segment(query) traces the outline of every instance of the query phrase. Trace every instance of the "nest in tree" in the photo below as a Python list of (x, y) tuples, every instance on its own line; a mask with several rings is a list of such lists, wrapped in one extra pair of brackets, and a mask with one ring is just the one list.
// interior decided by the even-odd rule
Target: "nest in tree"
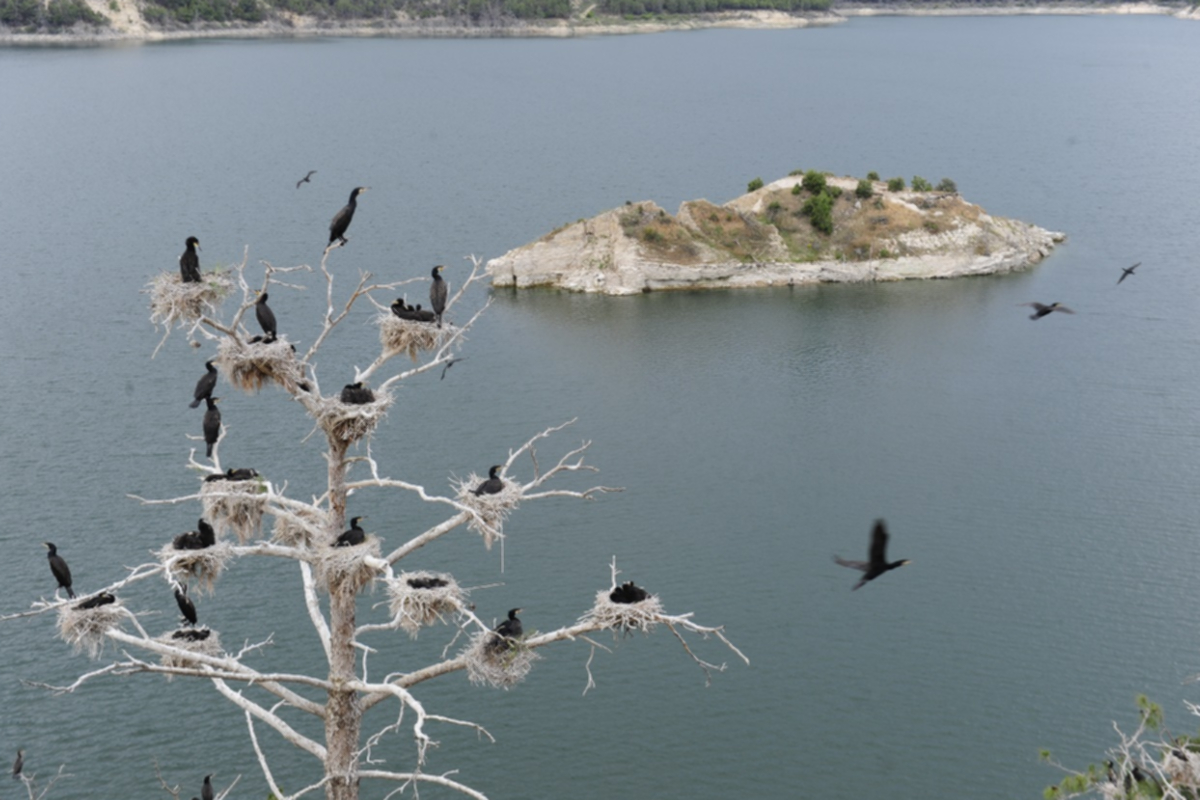
[(435, 351), (445, 345), (457, 330), (452, 326), (444, 322), (441, 328), (437, 327), (436, 323), (402, 319), (389, 311), (378, 314), (375, 321), (379, 327), (381, 344), (385, 355), (389, 356), (398, 353), (407, 353), (415, 363), (421, 351)]
[(508, 688), (522, 681), (531, 669), (533, 663), (541, 657), (532, 650), (524, 646), (521, 640), (510, 640), (489, 631), (474, 634), (467, 647), (459, 656), (465, 660), (469, 679), (473, 684), (486, 684), (496, 688)]
[(215, 582), (225, 568), (227, 563), (233, 557), (231, 545), (225, 541), (206, 548), (193, 550), (176, 550), (173, 544), (167, 544), (155, 554), (176, 582), (183, 584), (195, 582), (200, 592), (212, 593)]
[(322, 398), (316, 405), (314, 415), (318, 424), (333, 440), (352, 443), (371, 433), (386, 414), (394, 399), (390, 393), (380, 391), (375, 394), (375, 401), (367, 404), (345, 404), (337, 397)]
[(297, 385), (303, 382), (303, 372), (292, 345), (285, 339), (278, 339), (269, 343), (264, 342), (244, 343), (228, 337), (221, 340), (214, 362), (231, 384), (250, 394), (256, 393), (266, 384), (273, 381), (291, 392), (296, 391)]
[(88, 608), (79, 608), (80, 602), (60, 606), (58, 612), (58, 631), (61, 638), (72, 646), (76, 653), (85, 651), (92, 660), (98, 658), (103, 649), (106, 633), (110, 628), (117, 627), (126, 613), (120, 601)]
[(650, 594), (642, 601), (631, 603), (616, 603), (611, 598), (613, 589), (598, 592), (593, 606), (580, 619), (580, 623), (597, 625), (617, 632), (628, 633), (635, 631), (650, 632), (659, 622), (663, 610), (659, 597)]
[(266, 505), (266, 487), (264, 478), (259, 477), (251, 480), (206, 482), (201, 485), (200, 494), (205, 518), (211, 520), (217, 535), (221, 535), (227, 530), (233, 530), (243, 544), (252, 538), (259, 530)]
[(467, 527), (483, 536), (486, 548), (490, 549), (494, 540), (502, 535), (503, 524), (513, 509), (518, 506), (521, 495), (521, 486), (518, 482), (505, 479), (501, 491), (494, 494), (475, 494), (474, 491), (485, 479), (472, 472), (464, 480), (452, 479), (452, 485), (458, 502), (475, 511), (477, 516), (472, 516)]
[(337, 591), (348, 586), (355, 594), (374, 579), (378, 573), (376, 568), (366, 562), (367, 557), (381, 558), (381, 540), (376, 536), (368, 534), (362, 544), (353, 546), (319, 546), (314, 550), (315, 556), (313, 560), (314, 576), (318, 587), (330, 592)]
[[(163, 644), (193, 653), (211, 657), (220, 657), (224, 655), (219, 638), (219, 633), (206, 627), (200, 628), (181, 628), (158, 637), (157, 641)], [(160, 661), (165, 667), (180, 668), (192, 668), (198, 666), (199, 662), (185, 656), (173, 654), (163, 654)]]
[(273, 540), (278, 543), (296, 547), (313, 547), (314, 538), (328, 534), (328, 519), (322, 511), (306, 509), (294, 510), (276, 516), (273, 528)]
[(198, 283), (183, 283), (179, 271), (163, 271), (151, 279), (147, 290), (151, 297), (151, 322), (156, 326), (161, 325), (169, 329), (174, 326), (193, 323), (206, 313), (216, 313), (218, 306), (233, 290), (233, 282), (228, 273), (213, 271), (202, 274), (202, 281)]
[(423, 571), (401, 573), (396, 579), (388, 581), (389, 607), (393, 618), (399, 617), (399, 625), (415, 639), (421, 627), (444, 621), (443, 614), (452, 614), (462, 608), (465, 593), (450, 574)]

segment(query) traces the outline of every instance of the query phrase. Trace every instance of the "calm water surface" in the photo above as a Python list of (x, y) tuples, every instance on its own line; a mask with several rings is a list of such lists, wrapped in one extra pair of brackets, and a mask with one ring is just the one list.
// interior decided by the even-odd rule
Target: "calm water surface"
[[(201, 416), (185, 407), (205, 357), (176, 334), (156, 359), (142, 286), (158, 269), (173, 269), (187, 235), (200, 237), (204, 266), (241, 260), (317, 264), (329, 219), (355, 185), (367, 185), (347, 246), (332, 257), (341, 289), (362, 269), (396, 280), (445, 262), (452, 284), (465, 275), (467, 254), (491, 258), (565, 223), (631, 201), (730, 200), (756, 175), (770, 180), (797, 168), (951, 179), (987, 210), (1067, 232), (1071, 240), (1030, 273), (989, 279), (606, 299), (544, 292), (498, 293), (453, 372), (408, 383), (372, 447), (384, 471), (438, 489), (450, 475), (480, 470), (541, 428), (578, 416), (576, 427), (543, 450), (543, 461), (586, 438), (601, 482), (626, 488), (587, 506), (561, 500), (525, 505), (510, 522), (503, 560), (465, 532), (414, 556), (412, 567), (451, 569), (472, 594), (487, 619), (520, 604), (528, 628), (569, 624), (607, 581), (610, 558), (674, 609), (726, 627), (753, 665), (731, 664), (710, 686), (668, 633), (619, 641), (592, 664), (598, 685), (584, 697), (586, 644), (550, 649), (526, 682), (508, 693), (472, 687), (458, 674), (420, 688), (430, 709), (484, 723), (498, 742), (446, 729), (431, 764), (498, 798), (941, 797), (949, 786), (979, 798), (1034, 797), (1057, 773), (1035, 762), (1042, 746), (1074, 765), (1098, 757), (1142, 691), (1163, 703), (1176, 730), (1193, 729), (1180, 702), (1197, 696), (1182, 680), (1200, 670), (1200, 642), (1189, 610), (1197, 571), (1200, 231), (1194, 223), (1200, 92), (1200, 26), (1161, 18), (868, 19), (816, 31), (720, 31), (559, 41), (330, 40), (0, 51), (0, 213), (5, 291), (0, 293), (1, 613), (19, 612), (52, 588), (40, 541), (59, 543), (83, 592), (101, 586), (195, 521), (195, 505), (146, 510), (126, 497), (184, 495), (194, 485), (183, 463)], [(21, 681), (67, 682), (93, 665), (53, 639), (50, 619), (6, 623), (0, 633), (0, 755), (22, 746), (39, 777), (67, 765), (60, 797), (155, 797), (154, 764), (189, 794), (210, 771), (248, 798), (266, 796), (242, 717), (202, 685), (144, 677), (98, 680), (73, 696), (51, 697)], [(229, 646), (273, 632), (276, 646), (251, 661), (263, 669), (318, 665), (316, 637), (294, 611), (300, 588), (285, 564), (235, 567), (199, 610)], [(273, 390), (251, 398), (226, 389), (227, 463), (253, 465), (302, 498), (320, 490), (323, 468), (300, 409)], [(832, 554), (860, 557), (876, 516), (893, 529), (893, 554), (915, 563), (856, 593)], [(391, 545), (438, 519), (410, 497), (364, 492), (353, 503)], [(362, 310), (332, 339), (317, 368), (327, 387), (375, 357), (375, 332)], [(371, 674), (414, 668), (441, 654), (444, 630), (378, 639)], [(313, 276), (304, 292), (272, 291), (272, 306), (289, 336), (310, 343), (325, 293)], [(315, 766), (260, 730), (287, 789), (315, 780)], [(126, 596), (154, 631), (175, 619), (171, 595), (159, 584)], [(1020, 302), (1061, 300), (1079, 312), (1030, 323)], [(382, 753), (398, 769), (412, 765), (407, 741)], [(704, 658), (728, 660), (717, 644), (701, 643)], [(1119, 266), (1144, 265), (1118, 288)]]

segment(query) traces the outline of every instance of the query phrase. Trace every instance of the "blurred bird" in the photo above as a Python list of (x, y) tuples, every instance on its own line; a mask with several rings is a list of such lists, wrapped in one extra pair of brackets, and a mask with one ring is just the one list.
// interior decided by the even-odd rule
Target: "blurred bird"
[(1135, 269), (1142, 263), (1138, 262), (1133, 265), (1122, 269), (1122, 273), (1117, 282), (1118, 285), (1129, 276), (1134, 274)]
[(497, 474), (503, 465), (495, 465), (489, 468), (489, 477), (471, 492), (476, 496), (481, 496), (484, 494), (496, 494), (503, 490), (504, 486), (503, 480)]
[(48, 558), (50, 569), (60, 588), (65, 588), (69, 598), (74, 599), (75, 595), (72, 589), (72, 579), (69, 567), (63, 558), (57, 554), (57, 548), (53, 543), (47, 542), (42, 543), (48, 550)]
[(185, 621), (192, 626), (196, 625), (197, 621), (197, 613), (193, 601), (188, 597), (186, 585), (174, 590), (174, 595), (179, 609)]
[(357, 516), (350, 520), (350, 529), (346, 531), (338, 537), (334, 544), (335, 547), (344, 547), (361, 545), (365, 540), (365, 532), (359, 525), (360, 521), (367, 517)]
[(329, 246), (332, 246), (336, 239), (341, 245), (345, 245), (347, 241), (344, 235), (352, 220), (357, 206), (357, 198), (360, 193), (367, 191), (370, 187), (356, 187), (351, 193), (348, 203), (333, 217), (330, 226)]
[(430, 302), (438, 327), (441, 328), (442, 318), (448, 299), (448, 285), (441, 275), (444, 266), (438, 265), (433, 268), (431, 272), (433, 281), (430, 290)]
[(893, 569), (909, 564), (911, 560), (905, 559), (892, 562), (887, 562), (886, 553), (888, 534), (883, 520), (877, 520), (874, 525), (869, 552), (869, 561), (853, 561), (843, 559), (835, 555), (834, 560), (841, 566), (857, 569), (865, 573), (863, 577), (851, 590), (856, 590), (868, 582)]
[(211, 396), (212, 391), (215, 389), (218, 377), (218, 373), (213, 361), (207, 361), (205, 365), (207, 372), (197, 381), (194, 391), (194, 399), (189, 407), (194, 409), (198, 407), (202, 401)]
[(310, 170), (305, 176), (296, 183), (296, 188), (299, 189), (302, 184), (306, 183), (310, 183), (310, 179), (313, 174), (316, 174), (317, 170)]
[(106, 591), (103, 591), (95, 595), (86, 599), (74, 607), (79, 610), (85, 610), (94, 609), (106, 605), (115, 603), (116, 599), (112, 594)]
[(507, 619), (501, 622), (495, 629), (487, 644), (488, 650), (499, 651), (510, 649), (515, 641), (523, 635), (523, 626), (521, 620), (516, 615), (524, 609), (515, 608), (508, 611)]
[(266, 337), (263, 342), (268, 344), (274, 342), (277, 337), (277, 322), (274, 314), (267, 304), (268, 296), (268, 292), (262, 291), (256, 301), (256, 318)]
[(212, 785), (210, 780), (212, 775), (206, 775), (204, 779), (202, 790), (202, 800), (213, 800), (214, 794)]
[(20, 779), (24, 760), (24, 750), (19, 748), (12, 770), (12, 775), (13, 779)]
[(1039, 319), (1053, 312), (1057, 311), (1069, 314), (1075, 314), (1073, 310), (1057, 302), (1046, 305), (1036, 302), (1021, 304), (1035, 309), (1035, 313), (1028, 317), (1032, 320)]
[(221, 424), (221, 413), (216, 404), (221, 398), (206, 397), (207, 407), (203, 420), (203, 431), (206, 444), (206, 456), (212, 458), (213, 447), (219, 439)]
[(182, 283), (198, 282), (202, 281), (197, 251), (199, 244), (197, 237), (191, 236), (185, 241), (185, 250), (179, 259), (181, 274)]

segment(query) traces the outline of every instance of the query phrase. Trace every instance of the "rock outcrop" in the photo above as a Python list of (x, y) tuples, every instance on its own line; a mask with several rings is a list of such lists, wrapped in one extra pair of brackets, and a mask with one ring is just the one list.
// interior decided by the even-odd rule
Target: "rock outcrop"
[(1026, 268), (1042, 260), (1065, 235), (1017, 221), (989, 215), (954, 192), (887, 191), (885, 184), (875, 181), (871, 198), (856, 197), (856, 178), (826, 178), (832, 201), (832, 232), (818, 232), (804, 207), (814, 194), (798, 187), (802, 178), (789, 176), (719, 206), (703, 200), (685, 202), (674, 217), (652, 202), (629, 204), (568, 225), (488, 262), (487, 269), (496, 287), (547, 286), (577, 291), (622, 295), (658, 290), (788, 285), (819, 282), (852, 282), (950, 277), (999, 273)]

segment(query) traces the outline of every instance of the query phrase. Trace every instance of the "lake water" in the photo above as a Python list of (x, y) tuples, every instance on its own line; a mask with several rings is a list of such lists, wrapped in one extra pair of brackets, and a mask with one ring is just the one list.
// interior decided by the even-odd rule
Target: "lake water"
[[(710, 686), (668, 631), (618, 641), (592, 663), (598, 686), (585, 695), (587, 644), (550, 647), (527, 681), (509, 692), (472, 687), (460, 673), (420, 687), (431, 710), (481, 722), (498, 742), (442, 728), (429, 771), (448, 771), (494, 798), (727, 797), (1034, 797), (1059, 774), (1036, 761), (1043, 746), (1073, 766), (1103, 757), (1115, 720), (1132, 729), (1140, 691), (1164, 704), (1172, 730), (1190, 732), (1200, 641), (1189, 610), (1199, 564), (1200, 228), (1195, 223), (1200, 95), (1200, 25), (1154, 17), (875, 19), (804, 31), (714, 31), (556, 41), (235, 41), (123, 47), (0, 50), (0, 210), (4, 291), (0, 293), (1, 613), (16, 613), (53, 589), (40, 541), (56, 541), (84, 592), (103, 586), (196, 520), (197, 505), (146, 509), (126, 496), (171, 497), (194, 488), (184, 461), (201, 419), (185, 405), (212, 345), (195, 352), (177, 332), (155, 359), (143, 285), (198, 235), (203, 266), (240, 261), (317, 265), (330, 219), (355, 185), (367, 185), (346, 246), (330, 259), (342, 290), (363, 269), (389, 280), (422, 276), (437, 262), (459, 284), (471, 253), (489, 259), (566, 223), (632, 201), (731, 200), (757, 175), (769, 181), (798, 168), (955, 180), (965, 196), (990, 211), (1066, 232), (1070, 240), (1033, 271), (999, 278), (604, 298), (544, 292), (498, 293), (452, 372), (408, 382), (372, 447), (385, 472), (443, 491), (449, 475), (484, 470), (535, 431), (578, 416), (577, 424), (540, 450), (543, 463), (586, 438), (599, 482), (626, 488), (588, 505), (562, 499), (527, 504), (510, 519), (504, 559), (464, 531), (416, 554), (410, 567), (453, 570), (487, 620), (519, 604), (529, 630), (570, 624), (608, 580), (609, 562), (703, 624), (721, 624), (753, 663), (747, 668), (714, 642), (693, 643), (702, 657), (731, 664)], [(66, 765), (56, 797), (159, 797), (154, 764), (189, 797), (209, 771), (221, 787), (241, 773), (237, 797), (266, 797), (242, 717), (203, 684), (145, 676), (97, 680), (72, 696), (53, 697), (20, 681), (68, 682), (94, 665), (54, 638), (50, 618), (0, 627), (0, 755), (25, 747), (27, 768), (42, 778)], [(285, 565), (241, 563), (198, 606), (229, 648), (275, 634), (255, 667), (319, 669), (318, 643), (296, 605), (299, 584)], [(319, 492), (325, 468), (301, 410), (274, 389), (250, 398), (223, 385), (227, 465), (253, 465), (300, 498)], [(439, 519), (410, 496), (362, 492), (351, 505), (392, 546)], [(330, 342), (317, 367), (326, 388), (346, 381), (377, 352), (368, 312), (358, 311)], [(914, 562), (859, 591), (830, 556), (862, 557), (876, 516), (892, 529), (891, 554)], [(376, 639), (371, 674), (412, 669), (440, 655), (446, 628)], [(299, 277), (308, 291), (271, 291), (281, 329), (307, 345), (316, 335), (325, 291), (314, 275)], [(122, 595), (156, 631), (176, 617), (170, 594), (158, 583)], [(316, 766), (259, 729), (287, 789), (316, 780)], [(1030, 322), (1021, 302), (1064, 302), (1079, 313)], [(383, 753), (396, 769), (412, 766), (404, 736)], [(1139, 273), (1117, 287), (1120, 268), (1139, 260)]]

